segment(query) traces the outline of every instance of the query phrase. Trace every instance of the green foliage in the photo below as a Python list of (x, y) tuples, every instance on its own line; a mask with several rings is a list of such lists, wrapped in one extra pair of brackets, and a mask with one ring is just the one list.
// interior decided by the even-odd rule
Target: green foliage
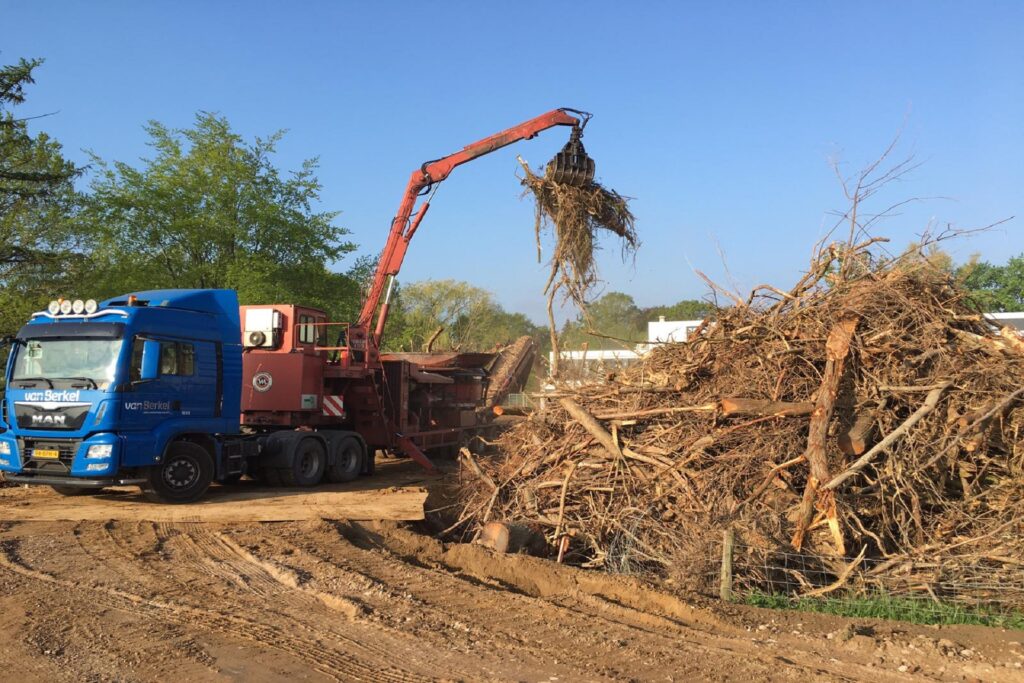
[(385, 346), (391, 350), (422, 351), (438, 328), (443, 328), (433, 344), (433, 350), (452, 349), (470, 351), (481, 351), (509, 342), (523, 335), (539, 336), (542, 331), (523, 314), (506, 312), (495, 300), (490, 292), (464, 282), (450, 280), (430, 280), (403, 286), (394, 301), (385, 336)]
[(754, 606), (775, 609), (790, 609), (831, 614), (838, 616), (861, 618), (878, 618), (905, 621), (918, 624), (972, 624), (1024, 630), (1024, 613), (984, 606), (971, 606), (894, 596), (884, 593), (862, 595), (815, 598), (796, 598), (784, 595), (753, 592), (742, 597), (743, 602)]
[(1009, 258), (1005, 265), (996, 265), (986, 261), (981, 261), (977, 255), (972, 256), (967, 262), (958, 266), (949, 254), (934, 244), (927, 245), (923, 248), (918, 243), (911, 243), (904, 255), (915, 254), (925, 265), (955, 277), (959, 284), (968, 290), (977, 304), (986, 312), (1024, 311), (1024, 254)]
[(305, 160), (300, 170), (284, 176), (271, 161), (282, 132), (248, 143), (232, 130), (225, 117), (199, 112), (192, 128), (177, 131), (153, 121), (145, 127), (154, 156), (138, 168), (123, 162), (108, 163), (93, 155), (98, 170), (81, 219), (96, 240), (92, 289), (106, 295), (141, 289), (164, 288), (236, 288), (243, 303), (295, 301), (324, 308), (336, 317), (359, 298), (359, 285), (349, 276), (331, 271), (330, 266), (355, 247), (342, 239), (349, 232), (333, 223), (338, 213), (315, 211), (321, 187), (315, 175), (316, 159)]
[(658, 320), (659, 316), (665, 316), (666, 320), (686, 320), (701, 319), (711, 311), (711, 306), (705, 302), (694, 300), (682, 300), (672, 305), (639, 308), (631, 296), (620, 292), (609, 292), (589, 305), (587, 312), (590, 318), (582, 314), (573, 321), (567, 322), (563, 330), (561, 341), (563, 349), (579, 348), (584, 342), (592, 349), (615, 348), (647, 340), (647, 322)]
[(1024, 253), (1009, 259), (1005, 265), (999, 266), (973, 259), (956, 270), (957, 277), (971, 292), (973, 297), (986, 312), (1024, 311)]
[(74, 220), (78, 197), (72, 182), (82, 171), (63, 157), (61, 146), (45, 134), (30, 135), (26, 120), (17, 118), (11, 109), (26, 102), (26, 86), (33, 84), (33, 73), (43, 60), (22, 60), (18, 64), (0, 67), (0, 335), (11, 334), (48, 300), (53, 292), (79, 277), (85, 268), (83, 255), (77, 246), (79, 235)]
[[(612, 340), (620, 340), (628, 344), (646, 339), (646, 324), (642, 310), (638, 308), (632, 296), (619, 292), (609, 292), (590, 304), (585, 314), (581, 312), (575, 321), (567, 322), (563, 330), (561, 344), (564, 348), (577, 348), (586, 342), (592, 349), (622, 346)], [(591, 330), (614, 339), (607, 339), (591, 334)]]
[(712, 312), (712, 306), (706, 302), (697, 300), (683, 300), (669, 306), (656, 306), (644, 309), (644, 315), (647, 321), (657, 321), (661, 315), (668, 321), (697, 320), (702, 319)]

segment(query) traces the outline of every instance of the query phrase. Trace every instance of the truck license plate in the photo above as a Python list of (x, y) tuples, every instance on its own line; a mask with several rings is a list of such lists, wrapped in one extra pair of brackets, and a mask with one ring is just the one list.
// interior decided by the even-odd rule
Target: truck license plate
[(40, 459), (59, 459), (59, 450), (43, 449), (35, 449), (33, 453), (33, 457)]

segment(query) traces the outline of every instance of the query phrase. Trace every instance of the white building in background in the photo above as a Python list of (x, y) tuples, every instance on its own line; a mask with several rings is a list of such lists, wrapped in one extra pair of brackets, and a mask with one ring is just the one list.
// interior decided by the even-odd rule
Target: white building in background
[[(665, 316), (660, 316), (658, 321), (648, 321), (647, 341), (637, 344), (634, 349), (564, 350), (559, 353), (560, 372), (563, 377), (577, 379), (592, 378), (621, 369), (637, 362), (650, 350), (660, 344), (686, 341), (704, 320), (666, 321)], [(554, 362), (554, 353), (549, 351), (549, 364)]]
[(1020, 331), (1024, 331), (1024, 312), (1003, 312), (1001, 313), (987, 313), (986, 316), (990, 321), (998, 327), (1010, 326)]
[(660, 316), (658, 321), (648, 321), (648, 333), (647, 337), (648, 347), (661, 343), (676, 342), (684, 342), (688, 340), (690, 335), (703, 323), (703, 319), (678, 321), (666, 321), (665, 316)]

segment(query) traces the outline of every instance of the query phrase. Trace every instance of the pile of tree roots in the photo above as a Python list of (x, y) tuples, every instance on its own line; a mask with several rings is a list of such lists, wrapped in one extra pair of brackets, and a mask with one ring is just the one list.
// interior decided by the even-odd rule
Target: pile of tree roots
[(819, 249), (807, 274), (789, 291), (761, 285), (746, 299), (734, 296), (683, 343), (658, 346), (639, 364), (594, 384), (561, 387), (547, 398), (545, 407), (502, 434), (495, 457), (464, 457), (461, 471), (462, 529), (470, 537), (491, 520), (529, 527), (546, 539), (549, 552), (576, 564), (671, 577), (683, 587), (702, 588), (717, 571), (723, 531), (732, 528), (742, 549), (736, 579), (754, 588), (784, 577), (806, 594), (862, 585), (901, 594), (916, 591), (938, 597), (946, 590), (985, 601), (995, 586), (1005, 589), (999, 599), (1024, 605), (1021, 577), (1024, 555), (1024, 344), (1013, 331), (992, 327), (959, 284), (916, 251), (880, 258), (871, 244), (841, 244)]

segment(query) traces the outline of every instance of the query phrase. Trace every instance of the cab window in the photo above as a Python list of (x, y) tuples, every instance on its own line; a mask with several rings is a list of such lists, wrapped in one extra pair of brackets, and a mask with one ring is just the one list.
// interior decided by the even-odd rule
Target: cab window
[(313, 343), (314, 339), (314, 327), (311, 323), (313, 322), (313, 317), (308, 315), (301, 315), (298, 317), (299, 325), (298, 330), (300, 343)]
[[(161, 376), (194, 376), (195, 364), (195, 353), (193, 344), (184, 342), (160, 341), (160, 362), (159, 367)], [(137, 381), (141, 379), (141, 374), (144, 339), (137, 336), (133, 341), (130, 369), (130, 381)]]
[(194, 344), (179, 342), (160, 342), (160, 375), (190, 376), (194, 374)]
[(326, 345), (326, 329), (322, 324), (324, 320), (323, 316), (298, 315), (298, 339), (299, 343), (310, 344), (316, 344), (322, 346)]
[(135, 382), (141, 379), (142, 358), (144, 339), (137, 337), (133, 341), (130, 367), (129, 380)]

